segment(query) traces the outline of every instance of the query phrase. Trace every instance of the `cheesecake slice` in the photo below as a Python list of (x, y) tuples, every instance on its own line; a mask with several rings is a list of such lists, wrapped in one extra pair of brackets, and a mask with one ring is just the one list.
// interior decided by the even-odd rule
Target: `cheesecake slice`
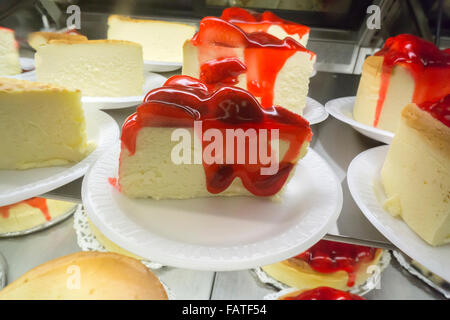
[(92, 252), (77, 252), (44, 263), (30, 270), (0, 291), (0, 300), (168, 300), (167, 293), (158, 278), (145, 266), (138, 260), (114, 253)]
[(364, 63), (353, 112), (354, 119), (364, 124), (392, 132), (396, 131), (400, 121), (400, 115), (403, 107), (412, 102), (419, 104), (428, 101), (435, 101), (450, 93), (450, 83), (449, 79), (450, 69), (450, 51), (440, 50), (432, 43), (408, 34), (403, 34), (388, 39), (382, 49), (373, 56), (368, 57)]
[(201, 21), (198, 33), (190, 40), (185, 42), (184, 51), (183, 74), (197, 78), (209, 86), (234, 85), (250, 91), (260, 102), (264, 108), (270, 108), (274, 105), (282, 106), (291, 111), (301, 115), (305, 106), (309, 83), (309, 78), (313, 71), (316, 55), (291, 38), (289, 37), (281, 40), (265, 32), (246, 33), (238, 27), (224, 20), (213, 17), (206, 17)]
[(85, 41), (89, 39), (86, 36), (78, 34), (63, 32), (65, 33), (59, 32), (33, 32), (28, 35), (27, 40), (29, 44), (33, 49), (38, 50), (39, 47), (48, 43), (49, 41), (54, 40), (80, 41)]
[(69, 164), (80, 161), (93, 149), (86, 141), (85, 119), (81, 103), (81, 91), (67, 89), (63, 87), (36, 82), (6, 78), (0, 78), (0, 127), (2, 131), (2, 137), (0, 141), (0, 169), (25, 169)]
[(270, 11), (266, 11), (262, 14), (236, 7), (233, 7), (224, 9), (220, 18), (229, 22), (239, 27), (247, 33), (260, 32), (266, 32), (282, 40), (289, 36), (301, 44), (306, 47), (309, 38), (310, 28), (306, 26), (282, 19)]
[(321, 240), (308, 250), (290, 259), (279, 262), (271, 265), (263, 266), (262, 269), (270, 276), (280, 282), (294, 288), (305, 290), (323, 286), (346, 291), (356, 288), (365, 283), (372, 274), (371, 266), (376, 266), (381, 258), (382, 253), (381, 249), (343, 243)]
[(21, 68), (19, 60), (19, 56), (18, 45), (17, 41), (15, 40), (14, 31), (6, 28), (0, 27), (0, 75), (15, 75), (21, 73)]
[(75, 207), (76, 205), (73, 203), (68, 202), (35, 197), (35, 198), (28, 199), (12, 205), (0, 206), (0, 233), (7, 233), (24, 231), (43, 224), (64, 214)]
[(391, 145), (381, 172), (382, 183), (387, 197), (384, 207), (392, 215), (402, 218), (411, 229), (430, 245), (441, 245), (450, 242), (450, 94), (443, 99), (436, 103), (409, 104), (403, 109), (399, 126)]
[(136, 113), (130, 116), (123, 125), (121, 138), (122, 144), (119, 169), (119, 190), (131, 198), (181, 199), (219, 195), (233, 196), (238, 195), (273, 196), (279, 193), (292, 173), (298, 160), (304, 156), (312, 136), (308, 122), (298, 115), (278, 106), (265, 110), (248, 91), (235, 87), (210, 88), (198, 80), (185, 76), (174, 76), (169, 79), (163, 87), (150, 91)]
[(108, 39), (125, 40), (136, 42), (142, 45), (143, 49), (143, 56), (144, 60), (164, 62), (173, 62), (182, 63), (182, 49), (183, 43), (194, 35), (196, 28), (192, 25), (181, 23), (155, 20), (133, 19), (129, 17), (116, 15), (111, 15), (108, 19), (108, 31), (107, 35)]
[(35, 57), (37, 80), (63, 86), (68, 88), (81, 90), (83, 96), (110, 97), (133, 96), (139, 96), (143, 94), (143, 87), (144, 83), (142, 49), (141, 45), (133, 42), (114, 40), (88, 40), (84, 41), (62, 40), (50, 40), (46, 45), (38, 47)]
[(318, 287), (313, 289), (307, 290), (302, 290), (291, 292), (287, 294), (282, 296), (279, 300), (365, 300), (364, 298), (358, 295), (328, 287)]

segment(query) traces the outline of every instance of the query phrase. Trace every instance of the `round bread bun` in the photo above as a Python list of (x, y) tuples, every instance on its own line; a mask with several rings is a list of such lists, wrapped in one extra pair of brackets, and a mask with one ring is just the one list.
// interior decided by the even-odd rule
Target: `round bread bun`
[(167, 300), (168, 298), (165, 290), (158, 278), (138, 260), (114, 253), (92, 252), (79, 252), (49, 261), (29, 271), (0, 291), (0, 300), (8, 299), (29, 300), (41, 299), (46, 300), (68, 300), (72, 299), (119, 300), (129, 299), (138, 300)]
[(298, 259), (289, 259), (271, 265), (263, 266), (262, 269), (271, 277), (278, 281), (291, 287), (303, 290), (306, 290), (324, 286), (344, 291), (347, 291), (364, 283), (372, 274), (368, 268), (372, 265), (377, 265), (381, 257), (383, 251), (381, 249), (377, 249), (374, 259), (369, 262), (361, 263), (357, 272), (356, 275), (355, 285), (351, 287), (347, 286), (349, 277), (347, 272), (341, 270), (331, 273), (323, 273), (313, 270), (305, 261)]

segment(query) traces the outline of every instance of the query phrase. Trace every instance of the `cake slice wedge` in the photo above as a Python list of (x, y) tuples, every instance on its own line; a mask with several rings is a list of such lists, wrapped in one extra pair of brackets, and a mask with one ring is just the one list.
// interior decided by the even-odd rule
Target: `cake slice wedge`
[(126, 40), (135, 42), (141, 44), (143, 48), (143, 56), (144, 60), (164, 62), (182, 62), (182, 49), (183, 43), (195, 34), (196, 26), (177, 22), (139, 19), (134, 19), (129, 17), (117, 15), (111, 15), (108, 19), (108, 29), (107, 38), (115, 40)]
[(0, 27), (0, 76), (15, 75), (21, 73), (21, 68), (19, 58), (18, 44), (15, 38), (14, 31), (10, 29), (6, 28)]
[(220, 18), (229, 22), (239, 27), (247, 33), (260, 32), (266, 32), (282, 40), (287, 37), (291, 37), (305, 47), (307, 46), (310, 31), (309, 27), (296, 23), (282, 19), (270, 11), (266, 11), (261, 14), (256, 12), (237, 7), (232, 7), (224, 9)]
[(424, 240), (431, 245), (441, 245), (450, 242), (450, 94), (440, 101), (423, 103), (421, 105), (409, 104), (402, 110), (400, 123), (393, 140), (381, 172), (382, 183), (387, 197), (384, 207), (392, 215), (403, 219), (408, 226)]
[(449, 79), (450, 69), (450, 52), (438, 48), (432, 43), (408, 34), (403, 34), (388, 39), (382, 49), (373, 56), (368, 57), (364, 63), (353, 112), (354, 119), (364, 124), (392, 132), (395, 132), (400, 121), (400, 117), (403, 107), (412, 102), (419, 104), (429, 101), (436, 101), (450, 93), (450, 83)]
[(35, 55), (36, 71), (38, 81), (51, 83), (73, 89), (80, 89), (83, 96), (106, 97), (139, 96), (143, 94), (143, 87), (144, 83), (142, 49), (140, 44), (128, 41), (110, 40), (88, 40), (84, 41), (68, 40), (50, 40), (47, 44), (39, 47)]
[(316, 55), (288, 36), (283, 41), (265, 32), (246, 33), (235, 25), (216, 17), (205, 17), (200, 23), (199, 29), (195, 36), (184, 44), (183, 74), (197, 78), (209, 86), (234, 85), (246, 89), (256, 97), (264, 108), (270, 108), (274, 105), (278, 105), (298, 114), (302, 114), (306, 101), (310, 77), (313, 71)]
[(181, 199), (222, 195), (231, 196), (238, 195), (273, 196), (279, 193), (294, 171), (297, 161), (305, 155), (312, 133), (307, 121), (300, 116), (281, 107), (276, 106), (265, 110), (248, 91), (235, 87), (210, 88), (198, 80), (187, 76), (174, 76), (169, 79), (163, 87), (150, 91), (135, 113), (126, 120), (122, 128), (122, 143), (119, 166), (119, 188), (123, 194), (132, 198)]
[(2, 137), (0, 141), (0, 169), (24, 169), (62, 165), (81, 161), (92, 149), (92, 145), (88, 145), (86, 138), (85, 121), (84, 114), (81, 104), (81, 91), (67, 89), (63, 87), (36, 82), (6, 78), (0, 78), (0, 127), (2, 131)]

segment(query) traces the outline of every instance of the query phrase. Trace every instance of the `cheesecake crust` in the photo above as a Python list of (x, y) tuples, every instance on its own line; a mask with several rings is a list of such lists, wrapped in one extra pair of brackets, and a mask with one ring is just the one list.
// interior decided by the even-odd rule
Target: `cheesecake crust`
[(51, 40), (64, 40), (73, 41), (71, 40), (78, 41), (85, 41), (89, 39), (85, 36), (84, 35), (72, 34), (65, 33), (51, 32), (34, 32), (29, 34), (27, 40), (30, 46), (37, 50), (37, 48), (33, 43), (34, 41), (39, 39), (39, 38), (43, 39), (47, 43)]
[(0, 78), (0, 93), (5, 92), (11, 92), (32, 91), (50, 91), (48, 90), (56, 91), (60, 91), (81, 92), (77, 89), (71, 90), (64, 87), (47, 83), (38, 82), (34, 81), (21, 80), (12, 78)]
[(47, 43), (50, 44), (69, 44), (67, 45), (76, 44), (107, 44), (124, 45), (140, 47), (142, 46), (138, 43), (134, 42), (125, 40), (113, 40), (109, 39), (93, 40), (73, 40), (61, 39), (59, 40), (51, 40)]
[(450, 128), (434, 117), (428, 112), (419, 108), (416, 104), (412, 103), (406, 106), (402, 111), (402, 119), (405, 123), (405, 124), (421, 133), (427, 143), (431, 145), (450, 160)]

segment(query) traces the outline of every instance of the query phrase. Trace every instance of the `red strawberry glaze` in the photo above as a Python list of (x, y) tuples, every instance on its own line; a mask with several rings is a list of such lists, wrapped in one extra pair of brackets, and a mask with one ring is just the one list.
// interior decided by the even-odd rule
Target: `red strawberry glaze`
[[(247, 159), (243, 165), (236, 162), (232, 164), (208, 164), (203, 161), (203, 166), (205, 171), (207, 188), (210, 193), (216, 194), (225, 191), (235, 178), (239, 177), (247, 190), (258, 196), (271, 196), (278, 192), (285, 183), (299, 153), (303, 142), (312, 140), (312, 133), (308, 123), (304, 118), (281, 107), (275, 106), (269, 109), (263, 109), (258, 102), (249, 92), (237, 87), (222, 87), (212, 89), (196, 79), (186, 76), (173, 76), (160, 88), (150, 91), (146, 96), (143, 103), (137, 108), (137, 112), (131, 115), (124, 123), (121, 136), (122, 148), (127, 148), (132, 156), (135, 152), (137, 135), (142, 127), (193, 127), (195, 121), (202, 121), (202, 133), (211, 128), (220, 130), (225, 137), (225, 129), (255, 129), (259, 138), (259, 129), (279, 129), (279, 139), (289, 141), (289, 149), (279, 163), (279, 170), (273, 175), (261, 175), (259, 169), (265, 166), (259, 161), (255, 164), (249, 164)], [(203, 141), (203, 151), (209, 143)], [(238, 148), (247, 147), (245, 146), (234, 146)], [(270, 133), (268, 143), (270, 142)]]
[(236, 7), (231, 7), (224, 10), (220, 18), (238, 26), (247, 33), (258, 32), (267, 32), (270, 26), (277, 25), (284, 29), (285, 32), (291, 35), (296, 34), (301, 38), (310, 32), (310, 28), (306, 26), (282, 19), (270, 11), (266, 11), (262, 14)]
[(9, 218), (9, 212), (11, 208), (23, 203), (35, 208), (39, 209), (42, 213), (47, 221), (50, 221), (51, 219), (46, 200), (45, 198), (40, 198), (34, 197), (14, 204), (0, 207), (0, 215), (4, 218)]
[(408, 34), (403, 34), (389, 38), (382, 49), (374, 55), (384, 57), (382, 69), (380, 90), (376, 108), (375, 119), (373, 124), (376, 128), (380, 117), (390, 80), (390, 76), (394, 67), (400, 65), (408, 69), (415, 81), (415, 88), (412, 101), (419, 105), (427, 101), (436, 101), (450, 93), (450, 54), (448, 50), (440, 50), (432, 43)]
[(373, 261), (379, 249), (356, 245), (323, 240), (321, 240), (308, 250), (293, 258), (296, 259), (300, 259), (308, 263), (314, 271), (325, 273), (333, 273), (341, 270), (347, 272), (349, 277), (348, 278), (347, 286), (350, 287), (354, 286), (357, 272), (361, 263)]
[(448, 127), (450, 127), (450, 94), (447, 95), (439, 101), (437, 102), (425, 102), (419, 105), (420, 108), (430, 113), (432, 116), (440, 121)]
[[(299, 51), (310, 53), (310, 60), (314, 59), (315, 55), (290, 37), (281, 40), (265, 32), (246, 33), (235, 25), (216, 17), (204, 17), (200, 23), (199, 29), (190, 42), (198, 48), (198, 57), (201, 73), (214, 74), (213, 70), (208, 71), (213, 65), (216, 70), (220, 70), (212, 80), (204, 79), (207, 85), (222, 85), (230, 83), (229, 79), (235, 80), (237, 76), (245, 71), (243, 67), (237, 68), (237, 55), (236, 48), (243, 48), (243, 65), (246, 69), (247, 89), (255, 96), (261, 98), (261, 105), (265, 108), (271, 108), (273, 104), (275, 79), (289, 57)], [(236, 75), (236, 68), (239, 72)]]
[(314, 289), (302, 292), (296, 296), (292, 296), (283, 298), (283, 300), (365, 300), (365, 299), (355, 294), (343, 291), (328, 287), (319, 287)]

